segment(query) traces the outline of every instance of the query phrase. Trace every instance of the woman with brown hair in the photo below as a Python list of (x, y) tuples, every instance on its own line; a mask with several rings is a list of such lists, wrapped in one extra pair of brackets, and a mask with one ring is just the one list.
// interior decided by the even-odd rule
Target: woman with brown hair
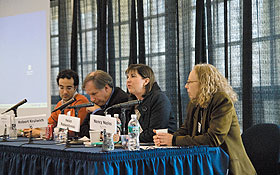
[(142, 64), (131, 64), (126, 71), (127, 79), (127, 87), (132, 99), (137, 99), (143, 101), (138, 105), (132, 108), (132, 113), (136, 113), (140, 126), (140, 136), (139, 138), (140, 142), (153, 142), (153, 138), (154, 134), (153, 129), (165, 129), (167, 128), (169, 132), (173, 133), (176, 129), (176, 119), (172, 113), (171, 104), (167, 96), (163, 93), (155, 80), (154, 72), (149, 66)]

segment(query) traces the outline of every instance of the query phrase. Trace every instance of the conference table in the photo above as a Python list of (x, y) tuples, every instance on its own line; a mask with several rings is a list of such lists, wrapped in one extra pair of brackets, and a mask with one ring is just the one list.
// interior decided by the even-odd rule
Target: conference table
[(13, 175), (20, 174), (32, 174), (36, 175), (40, 174), (49, 175), (55, 174), (64, 175), (90, 175), (88, 174), (101, 175), (107, 174), (114, 175), (118, 175), (122, 174), (129, 175), (155, 174), (164, 175), (179, 175), (183, 174), (190, 175), (223, 175), (228, 173), (229, 157), (221, 148), (204, 146), (194, 147), (169, 147), (159, 148), (152, 146), (144, 146), (138, 151), (129, 151), (117, 146), (113, 151), (103, 152), (101, 147), (86, 147), (83, 145), (72, 145), (68, 147), (64, 144), (57, 144), (53, 141), (39, 140), (34, 140), (29, 144), (27, 138), (17, 138), (19, 139), (0, 142), (0, 174), (9, 174)]

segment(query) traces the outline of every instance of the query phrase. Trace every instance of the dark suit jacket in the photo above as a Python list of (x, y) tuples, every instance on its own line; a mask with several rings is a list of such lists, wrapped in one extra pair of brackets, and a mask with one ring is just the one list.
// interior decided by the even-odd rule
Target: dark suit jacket
[[(237, 117), (234, 106), (230, 98), (226, 93), (222, 92), (217, 92), (212, 98), (210, 103), (207, 108), (202, 108), (192, 103), (188, 104), (186, 120), (181, 128), (172, 135), (174, 135), (173, 142), (175, 145), (182, 146), (186, 146), (207, 145), (216, 147), (220, 146), (223, 150), (229, 154), (230, 160), (229, 171), (230, 169), (230, 174), (241, 175), (255, 175), (256, 173), (254, 168), (252, 164), (247, 155), (243, 145), (240, 133), (240, 129)], [(198, 129), (198, 124), (199, 120), (201, 124), (201, 129), (199, 134)], [(201, 115), (201, 121), (199, 119)]]
[[(107, 106), (102, 106), (101, 109), (103, 109), (98, 111), (94, 114), (99, 115), (105, 115), (104, 113), (105, 109), (116, 104), (126, 102), (128, 101), (128, 94), (121, 89), (115, 86), (114, 91), (109, 101)], [(89, 112), (84, 120), (83, 124), (81, 126), (80, 131), (80, 135), (81, 137), (86, 136), (89, 138), (89, 126), (91, 112), (90, 114)], [(112, 117), (113, 115), (114, 114), (121, 114), (121, 109), (119, 108), (115, 108), (107, 111), (109, 115), (110, 113), (111, 115)]]
[[(143, 130), (139, 137), (140, 142), (153, 142), (153, 137), (155, 134), (153, 133), (153, 129), (163, 129), (168, 128), (168, 132), (172, 133), (176, 131), (177, 127), (177, 124), (176, 119), (172, 113), (172, 109), (171, 104), (168, 98), (161, 90), (157, 83), (154, 83), (152, 90), (148, 93), (146, 95), (142, 101), (143, 102), (139, 104), (137, 108), (142, 116), (139, 118), (139, 122)], [(134, 108), (130, 110), (134, 112)], [(128, 122), (130, 120), (130, 116), (129, 118)]]

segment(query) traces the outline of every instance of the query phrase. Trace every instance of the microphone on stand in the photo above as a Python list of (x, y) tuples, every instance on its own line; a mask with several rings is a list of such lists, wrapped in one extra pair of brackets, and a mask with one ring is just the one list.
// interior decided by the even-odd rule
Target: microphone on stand
[(105, 115), (107, 115), (107, 111), (110, 109), (115, 108), (126, 108), (134, 105), (139, 104), (143, 101), (140, 100), (132, 100), (130, 101), (121, 103), (113, 105), (114, 106), (109, 107), (104, 111)]
[(73, 98), (64, 104), (53, 110), (52, 113), (57, 111), (58, 110), (63, 110), (64, 109), (69, 105), (76, 101), (76, 100), (77, 99)]
[[(92, 103), (86, 103), (72, 106), (68, 106), (67, 109), (74, 109), (75, 111), (75, 117), (78, 117), (78, 112), (80, 109), (81, 108), (89, 107), (94, 106), (94, 103), (90, 102)], [(70, 141), (66, 142), (66, 146), (68, 143), (68, 147), (70, 145), (82, 145), (83, 143), (83, 141), (78, 140), (78, 132), (75, 132), (74, 140), (73, 140), (70, 142), (68, 142)], [(68, 132), (68, 136), (69, 138), (69, 134)], [(68, 138), (67, 140), (69, 140)]]
[(25, 99), (21, 101), (7, 110), (1, 113), (2, 114), (4, 114), (12, 110), (15, 110), (13, 111), (17, 110), (17, 108), (27, 102), (27, 100)]
[(78, 112), (80, 109), (81, 108), (94, 106), (94, 103), (90, 102), (92, 103), (86, 103), (78, 105), (72, 106), (68, 106), (67, 109), (74, 109), (75, 111), (75, 116), (78, 117)]
[(139, 104), (143, 101), (140, 100), (132, 100), (130, 101), (117, 104), (114, 105), (110, 107), (105, 110), (106, 111), (112, 108), (126, 108), (134, 105)]
[[(63, 115), (63, 110), (69, 105), (76, 101), (76, 100), (77, 99), (73, 98), (64, 104), (53, 110), (51, 113), (55, 112), (59, 110), (61, 110), (62, 111), (61, 115), (62, 113)], [(51, 114), (51, 117), (56, 124), (57, 122), (52, 116)]]
[[(90, 102), (92, 103), (86, 103), (72, 106), (68, 106), (67, 109), (74, 109), (75, 111), (75, 117), (78, 117), (78, 112), (80, 108), (89, 107), (94, 106), (94, 103)], [(66, 144), (66, 146), (73, 145), (82, 145), (83, 143), (82, 141), (78, 140), (78, 134), (79, 133), (75, 132), (74, 141), (73, 139), (70, 143), (69, 138), (69, 133), (67, 133), (68, 137), (66, 138), (68, 138)]]
[(68, 109), (77, 108), (89, 107), (94, 106), (94, 103), (86, 103), (82, 104), (73, 106), (69, 106), (67, 107)]
[(125, 134), (125, 125), (126, 121), (125, 110), (126, 110), (125, 108), (138, 104), (139, 104), (143, 101), (139, 100), (133, 100), (126, 102), (113, 105), (114, 106), (108, 107), (104, 112), (106, 117), (107, 113), (107, 112), (109, 109), (116, 108), (122, 108), (121, 110), (121, 114), (122, 128), (123, 126), (122, 130), (122, 133)]

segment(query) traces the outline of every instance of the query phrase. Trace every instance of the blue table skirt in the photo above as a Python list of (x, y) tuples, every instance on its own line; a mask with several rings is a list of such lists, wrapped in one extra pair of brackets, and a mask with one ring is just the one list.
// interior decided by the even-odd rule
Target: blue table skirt
[(79, 175), (98, 174), (102, 175), (107, 174), (123, 174), (134, 175), (151, 174), (168, 175), (172, 174), (177, 175), (185, 174), (190, 175), (213, 175), (226, 174), (229, 162), (229, 157), (221, 148), (204, 146), (200, 147), (192, 147), (157, 149), (134, 151), (128, 151), (121, 149), (116, 149), (111, 152), (101, 152), (101, 148), (98, 147), (94, 148), (67, 148), (63, 145), (43, 144), (29, 144), (17, 142), (0, 142), (0, 174), (9, 174), (13, 175), (18, 174), (32, 174), (36, 175), (41, 174), (57, 174), (62, 175), (75, 174)]

